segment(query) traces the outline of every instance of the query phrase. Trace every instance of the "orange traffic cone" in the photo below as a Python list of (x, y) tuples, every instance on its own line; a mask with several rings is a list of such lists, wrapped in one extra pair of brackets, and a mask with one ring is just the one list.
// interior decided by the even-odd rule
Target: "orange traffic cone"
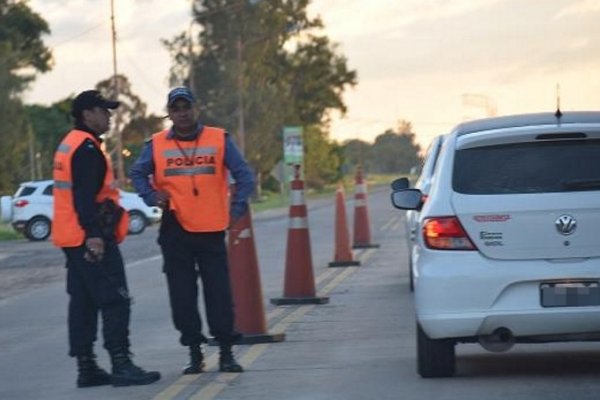
[(263, 304), (263, 299), (252, 224), (251, 214), (249, 210), (245, 215), (238, 220), (231, 228), (228, 235), (228, 255), (230, 267), (230, 276), (232, 288), (232, 293), (235, 306), (235, 327), (243, 336), (237, 344), (249, 344), (275, 342), (282, 342), (285, 338), (285, 333), (268, 334)]
[(376, 248), (380, 245), (371, 243), (370, 223), (369, 220), (367, 202), (367, 194), (366, 183), (364, 183), (362, 166), (358, 166), (357, 169), (355, 179), (355, 201), (354, 224), (354, 239), (353, 248)]
[(300, 166), (296, 164), (294, 179), (291, 183), (289, 222), (287, 245), (287, 251), (283, 297), (271, 299), (271, 303), (276, 305), (297, 304), (322, 304), (330, 302), (328, 297), (316, 297), (308, 226), (307, 211), (304, 199), (304, 184), (300, 177)]
[(339, 184), (336, 193), (335, 233), (335, 242), (334, 261), (329, 263), (329, 267), (333, 267), (356, 266), (360, 265), (360, 261), (354, 261), (352, 252), (350, 246), (350, 241), (347, 223), (346, 212), (344, 189), (342, 184)]

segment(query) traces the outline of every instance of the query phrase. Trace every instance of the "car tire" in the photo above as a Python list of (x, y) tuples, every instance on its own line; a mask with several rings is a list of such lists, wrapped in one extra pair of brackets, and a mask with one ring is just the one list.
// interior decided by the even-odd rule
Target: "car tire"
[(450, 339), (430, 339), (423, 330), (421, 326), (417, 322), (417, 367), (419, 375), (424, 378), (447, 377), (453, 376), (455, 372), (455, 341)]
[(131, 210), (127, 213), (129, 214), (129, 219), (128, 234), (134, 235), (141, 234), (145, 229), (148, 224), (147, 220), (143, 213), (137, 210)]
[(24, 234), (29, 241), (41, 241), (45, 240), (50, 236), (51, 230), (51, 221), (47, 218), (43, 216), (37, 216), (30, 219), (27, 223), (25, 227)]

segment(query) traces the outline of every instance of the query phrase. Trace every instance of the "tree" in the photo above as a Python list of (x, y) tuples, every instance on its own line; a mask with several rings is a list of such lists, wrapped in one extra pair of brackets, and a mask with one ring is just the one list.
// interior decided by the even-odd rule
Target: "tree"
[(358, 165), (362, 165), (367, 172), (384, 173), (408, 173), (412, 167), (420, 164), (421, 160), (419, 155), (421, 150), (419, 145), (415, 141), (416, 136), (412, 131), (412, 124), (405, 120), (400, 120), (396, 129), (388, 129), (383, 133), (377, 136), (373, 144), (357, 139), (347, 141), (343, 144), (344, 166), (344, 172), (350, 172)]
[[(284, 125), (299, 125), (305, 127), (305, 132), (322, 136), (321, 144), (333, 151), (335, 147), (327, 139), (327, 116), (330, 111), (337, 110), (343, 114), (346, 110), (342, 98), (343, 91), (356, 83), (356, 73), (347, 68), (345, 58), (337, 54), (337, 49), (326, 37), (316, 34), (322, 23), (318, 18), (309, 18), (305, 12), (310, 0), (267, 0), (259, 1), (219, 0), (195, 0), (193, 4), (194, 21), (202, 27), (197, 40), (200, 52), (190, 52), (194, 47), (185, 33), (165, 42), (173, 58), (172, 83), (191, 85), (199, 100), (201, 117), (205, 123), (223, 126), (236, 135), (238, 144), (242, 145), (245, 155), (260, 177), (265, 176), (282, 157), (282, 129)], [(306, 163), (325, 162), (321, 157), (311, 160), (318, 152), (306, 151)], [(316, 139), (306, 136), (304, 141), (311, 142)]]
[(307, 186), (318, 189), (322, 188), (325, 184), (337, 181), (341, 179), (341, 169), (342, 157), (340, 147), (326, 138), (317, 125), (312, 125), (304, 131), (305, 162), (304, 169), (305, 179)]
[(164, 117), (158, 116), (154, 114), (139, 116), (129, 122), (122, 130), (122, 135), (124, 150), (124, 167), (126, 174), (135, 161), (138, 157), (144, 145), (145, 140), (149, 139), (151, 135), (163, 129), (164, 121)]
[(0, 120), (3, 122), (0, 125), (0, 141), (2, 144), (2, 151), (0, 155), (0, 193), (5, 194), (11, 194), (20, 181), (29, 180), (32, 167), (28, 159), (27, 154), (30, 132), (29, 128), (23, 114), (23, 110), (21, 102), (17, 99), (0, 98)]
[(388, 130), (381, 135), (377, 136), (371, 150), (373, 166), (373, 172), (388, 173), (396, 173), (400, 172), (407, 173), (414, 166), (420, 164), (420, 160), (419, 156), (420, 150), (420, 146), (415, 143), (415, 135), (412, 131), (412, 124), (407, 121), (401, 120), (398, 125), (396, 131)]
[[(119, 121), (114, 121), (114, 128), (119, 129), (123, 147), (124, 169), (125, 175), (132, 164), (139, 154), (143, 145), (144, 140), (148, 139), (151, 134), (163, 129), (163, 118), (154, 114), (146, 115), (147, 111), (147, 105), (134, 93), (129, 80), (125, 75), (120, 74), (115, 77), (108, 78), (98, 83), (96, 87), (106, 98), (117, 99), (121, 102), (116, 115)], [(116, 167), (115, 140), (116, 142), (115, 129), (108, 135), (109, 151)], [(118, 86), (118, 94), (114, 91)], [(116, 77), (116, 87), (114, 80)]]
[(42, 35), (51, 33), (47, 23), (39, 14), (32, 11), (25, 1), (13, 0), (0, 0), (0, 72), (4, 75), (3, 84), (0, 88), (1, 92), (8, 91), (14, 93), (21, 93), (34, 78), (37, 72), (46, 72), (52, 67), (52, 58), (51, 51), (43, 44)]
[(296, 52), (289, 55), (286, 60), (286, 70), (289, 75), (288, 80), (291, 84), (290, 98), (293, 103), (292, 113), (289, 117), (296, 118), (304, 125), (328, 122), (328, 111), (337, 110), (344, 114), (347, 110), (342, 98), (343, 92), (347, 86), (354, 86), (356, 82), (356, 72), (348, 70), (346, 58), (335, 54), (336, 46), (330, 43), (327, 37), (310, 36), (308, 42), (300, 44)]
[(22, 103), (20, 99), (21, 94), (34, 79), (37, 73), (47, 72), (52, 67), (52, 58), (50, 50), (43, 43), (42, 36), (49, 33), (49, 28), (46, 21), (28, 7), (25, 1), (13, 0), (0, 0), (0, 122), (0, 139), (3, 149), (11, 149), (0, 154), (0, 193), (9, 193), (21, 181), (27, 179), (32, 166), (27, 162), (28, 136), (31, 131), (25, 119)]
[(366, 171), (370, 171), (372, 163), (371, 146), (368, 142), (358, 139), (352, 139), (343, 143), (342, 148), (343, 146), (344, 163), (343, 172), (347, 173), (353, 170), (356, 166), (361, 165), (364, 167)]
[(39, 178), (50, 178), (52, 174), (54, 152), (65, 134), (70, 130), (72, 125), (70, 111), (71, 107), (72, 97), (68, 97), (49, 106), (35, 105), (29, 105), (25, 106), (25, 113), (33, 134), (34, 142), (34, 152), (40, 156), (35, 163), (41, 163), (36, 167), (40, 173)]
[[(121, 103), (118, 109), (120, 126), (125, 126), (133, 120), (146, 115), (147, 105), (132, 91), (131, 84), (128, 78), (122, 74), (118, 74), (115, 78), (111, 77), (96, 84), (96, 90), (100, 91), (106, 98), (115, 99), (121, 102)], [(118, 86), (118, 93), (115, 91)]]

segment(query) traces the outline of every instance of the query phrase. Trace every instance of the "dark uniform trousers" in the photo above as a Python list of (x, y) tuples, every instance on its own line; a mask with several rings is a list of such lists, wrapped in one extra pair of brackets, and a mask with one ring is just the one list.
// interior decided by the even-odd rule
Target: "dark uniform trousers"
[(84, 259), (85, 246), (66, 248), (62, 248), (67, 258), (67, 292), (70, 296), (68, 321), (69, 333), (70, 356), (86, 355), (90, 352), (97, 337), (98, 321), (98, 314), (101, 314), (104, 344), (105, 349), (111, 353), (127, 352), (129, 348), (129, 336), (130, 302), (122, 257), (117, 244), (109, 241), (105, 241), (105, 254), (101, 263), (90, 263)]
[(172, 215), (163, 216), (158, 242), (161, 247), (164, 260), (164, 272), (167, 278), (172, 316), (175, 327), (181, 334), (180, 343), (185, 346), (200, 344), (207, 341), (202, 332), (202, 325), (198, 303), (198, 275), (201, 279), (207, 320), (210, 334), (221, 344), (231, 344), (240, 337), (234, 330), (234, 316), (224, 231), (198, 233), (185, 231)]

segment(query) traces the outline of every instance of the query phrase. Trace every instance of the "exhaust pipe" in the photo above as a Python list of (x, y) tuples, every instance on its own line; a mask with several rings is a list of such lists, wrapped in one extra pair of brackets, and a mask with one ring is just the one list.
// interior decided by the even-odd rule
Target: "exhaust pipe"
[(483, 335), (479, 336), (479, 344), (485, 349), (491, 352), (503, 352), (507, 351), (513, 347), (515, 343), (515, 339), (511, 331), (504, 327), (500, 327), (495, 330), (491, 335)]

